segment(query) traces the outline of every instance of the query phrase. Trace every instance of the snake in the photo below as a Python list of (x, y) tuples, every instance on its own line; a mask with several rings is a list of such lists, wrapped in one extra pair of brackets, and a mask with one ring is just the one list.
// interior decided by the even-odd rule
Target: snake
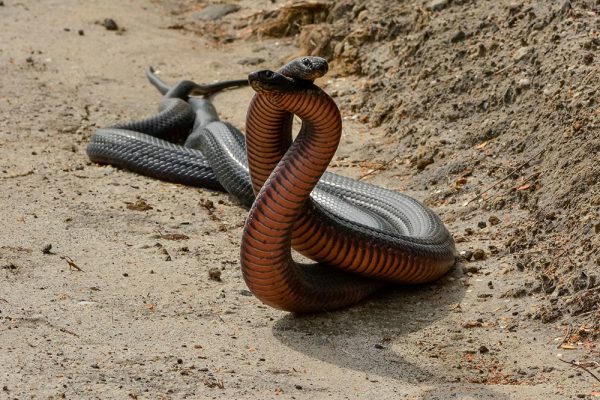
[[(315, 193), (339, 144), (342, 128), (340, 111), (331, 97), (312, 82), (298, 79), (265, 69), (249, 75), (250, 86), (257, 92), (249, 108), (246, 121), (247, 151), (249, 155), (264, 147), (278, 149), (279, 114), (288, 113), (297, 115), (303, 123), (298, 136), (276, 164), (258, 162), (249, 156), (251, 177), (258, 192), (243, 229), (240, 257), (242, 273), (246, 283), (255, 296), (272, 307), (298, 313), (331, 310), (355, 304), (380, 288), (385, 281), (416, 284), (432, 281), (444, 275), (454, 263), (455, 249), (453, 239), (437, 215), (431, 210), (414, 199), (396, 192), (337, 176), (327, 177), (328, 184), (337, 188), (324, 192), (328, 200), (320, 199)], [(318, 262), (314, 263), (299, 263), (292, 258), (292, 248)], [(280, 136), (287, 142), (287, 132)], [(270, 169), (270, 174), (265, 178), (264, 171)]]
[[(187, 138), (190, 132), (199, 132), (214, 121), (214, 129), (223, 128), (212, 103), (201, 96), (209, 96), (225, 89), (247, 85), (247, 79), (226, 81), (203, 85), (187, 80), (182, 81), (171, 87), (157, 77), (153, 68), (146, 69), (147, 78), (163, 95), (159, 105), (159, 112), (147, 118), (116, 124), (98, 129), (92, 135), (86, 149), (87, 154), (91, 161), (102, 164), (108, 164), (169, 182), (225, 191), (203, 153), (192, 146), (181, 142)], [(246, 203), (251, 202), (246, 193)]]
[[(225, 190), (251, 208), (243, 231), (241, 249), (241, 269), (246, 283), (255, 296), (268, 305), (291, 312), (312, 312), (330, 310), (355, 304), (383, 286), (385, 282), (418, 283), (429, 282), (445, 274), (454, 263), (455, 249), (452, 237), (436, 214), (417, 200), (403, 194), (325, 171), (338, 145), (341, 134), (341, 119), (339, 110), (331, 98), (312, 82), (328, 70), (326, 61), (317, 57), (300, 57), (275, 72), (261, 71), (250, 75), (247, 81), (256, 92), (249, 106), (246, 123), (246, 137), (234, 127), (220, 120), (209, 99), (189, 96), (193, 91), (202, 95), (211, 95), (224, 88), (242, 85), (241, 81), (228, 81), (212, 88), (185, 81), (173, 87), (168, 86), (149, 70), (146, 75), (163, 95), (160, 112), (174, 118), (170, 104), (187, 103), (196, 116), (192, 131), (183, 146), (163, 139), (164, 132), (136, 132), (141, 124), (121, 124), (95, 131), (88, 148), (88, 154), (93, 161), (116, 165), (165, 180)], [(291, 248), (317, 262), (312, 264), (299, 264), (292, 259)], [(302, 127), (296, 139), (292, 141), (292, 119), (295, 114), (302, 120)], [(143, 121), (163, 121), (166, 117), (157, 115)]]

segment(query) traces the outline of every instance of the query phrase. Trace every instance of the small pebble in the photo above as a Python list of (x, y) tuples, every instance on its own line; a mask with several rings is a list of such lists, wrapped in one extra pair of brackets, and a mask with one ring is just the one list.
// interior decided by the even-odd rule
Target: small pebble
[(476, 260), (481, 260), (485, 259), (486, 255), (484, 250), (480, 249), (475, 249), (473, 252), (473, 258)]
[(248, 57), (238, 61), (238, 64), (246, 66), (255, 66), (261, 64), (265, 62), (265, 58), (255, 57)]
[(231, 13), (238, 11), (240, 8), (240, 6), (236, 4), (215, 4), (206, 6), (202, 11), (200, 11), (193, 16), (197, 19), (207, 21), (213, 21), (219, 19), (224, 16)]
[(514, 53), (513, 58), (514, 61), (519, 61), (526, 57), (529, 53), (531, 49), (531, 48), (526, 46), (520, 48)]
[(478, 228), (482, 229), (487, 227), (487, 225), (485, 221), (480, 221), (480, 223), (479, 221), (477, 225), (478, 227)]
[(518, 86), (519, 88), (524, 89), (529, 88), (531, 83), (529, 79), (525, 78), (524, 78), (520, 80), (519, 79)]
[(472, 273), (474, 274), (479, 272), (480, 270), (480, 268), (474, 265), (470, 265), (466, 266), (463, 266), (463, 272), (466, 273)]
[(428, 3), (427, 8), (428, 9), (432, 11), (438, 11), (443, 9), (448, 5), (449, 1), (450, 0), (433, 0)]
[(208, 272), (209, 276), (209, 279), (216, 281), (222, 281), (221, 276), (221, 270), (215, 267), (211, 268), (210, 268)]
[(42, 249), (42, 253), (45, 254), (51, 254), (52, 244), (46, 244)]
[(488, 353), (489, 351), (489, 350), (485, 345), (481, 345), (479, 348), (479, 352), (482, 354)]
[(422, 170), (426, 168), (429, 165), (434, 163), (434, 160), (432, 156), (427, 156), (422, 158), (421, 158), (417, 161), (416, 166), (418, 170)]
[(450, 41), (453, 43), (456, 43), (462, 41), (466, 38), (466, 36), (465, 32), (461, 30), (462, 31), (459, 31), (453, 35)]
[(499, 218), (496, 216), (490, 216), (488, 220), (489, 223), (493, 226), (494, 226), (500, 223), (501, 222)]
[(115, 31), (119, 29), (118, 25), (117, 24), (114, 19), (110, 18), (106, 18), (102, 23), (102, 24), (106, 29), (107, 30), (111, 31)]

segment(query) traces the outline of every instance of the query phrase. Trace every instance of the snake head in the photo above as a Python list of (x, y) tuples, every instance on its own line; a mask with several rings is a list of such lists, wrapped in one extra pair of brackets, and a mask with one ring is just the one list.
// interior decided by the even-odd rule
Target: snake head
[(272, 95), (290, 93), (296, 92), (314, 87), (312, 82), (300, 79), (291, 78), (270, 70), (262, 70), (249, 74), (248, 79), (251, 87), (258, 93)]
[(312, 81), (325, 75), (328, 71), (329, 66), (326, 60), (320, 57), (308, 56), (303, 56), (293, 60), (281, 68), (278, 72), (284, 75), (292, 78)]

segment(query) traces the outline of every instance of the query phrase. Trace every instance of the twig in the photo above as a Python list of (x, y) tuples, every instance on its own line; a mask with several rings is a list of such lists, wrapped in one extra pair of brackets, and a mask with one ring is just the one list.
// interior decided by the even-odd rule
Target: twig
[(535, 172), (525, 179), (521, 181), (518, 185), (512, 187), (507, 190), (499, 195), (495, 196), (496, 198), (505, 196), (507, 194), (511, 192), (520, 190), (519, 188), (523, 186), (526, 183), (533, 179), (537, 179), (541, 176), (543, 172)]
[(372, 175), (374, 173), (383, 169), (389, 165), (399, 157), (399, 153), (392, 158), (390, 160), (386, 161), (376, 168), (359, 177), (358, 180), (361, 180), (368, 176)]
[(69, 267), (74, 269), (80, 272), (84, 272), (80, 267), (76, 265), (74, 261), (68, 256), (61, 255), (63, 256), (59, 256), (63, 259), (68, 263)]
[(584, 316), (595, 313), (600, 312), (600, 310), (596, 309), (592, 310), (575, 315), (578, 317)]
[(58, 328), (60, 332), (66, 333), (72, 335), (76, 337), (78, 337), (80, 336), (76, 333), (65, 328)]
[(24, 172), (6, 176), (0, 176), (0, 179), (11, 179), (31, 175), (35, 172), (32, 170), (31, 170)]
[(516, 62), (512, 62), (514, 63), (511, 63), (505, 67), (500, 69), (501, 70), (496, 71), (495, 74), (498, 75), (510, 68), (516, 65)]
[(565, 363), (573, 366), (578, 367), (582, 369), (588, 373), (596, 380), (599, 382), (600, 382), (600, 378), (588, 369), (574, 360), (570, 361), (566, 361), (560, 358), (558, 358), (558, 360)]
[(573, 328), (572, 324), (569, 324), (566, 335), (564, 337), (562, 341), (561, 341), (557, 347), (557, 348), (561, 348), (561, 347), (567, 340), (570, 336), (572, 332)]
[(548, 144), (549, 144), (555, 140), (555, 138), (542, 147), (543, 148), (521, 164), (508, 173), (506, 176), (499, 180), (470, 200), (463, 205), (465, 206), (478, 199), (501, 183), (509, 179), (512, 174), (520, 170), (535, 158), (545, 151)]

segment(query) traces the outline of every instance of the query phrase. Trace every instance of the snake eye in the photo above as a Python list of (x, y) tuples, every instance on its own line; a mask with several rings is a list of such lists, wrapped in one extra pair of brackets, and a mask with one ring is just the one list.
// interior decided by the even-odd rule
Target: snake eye
[(303, 57), (301, 61), (303, 65), (307, 67), (311, 67), (312, 65), (312, 63), (310, 59), (306, 57)]
[(266, 70), (262, 72), (262, 76), (267, 79), (272, 79), (275, 75), (274, 71)]

